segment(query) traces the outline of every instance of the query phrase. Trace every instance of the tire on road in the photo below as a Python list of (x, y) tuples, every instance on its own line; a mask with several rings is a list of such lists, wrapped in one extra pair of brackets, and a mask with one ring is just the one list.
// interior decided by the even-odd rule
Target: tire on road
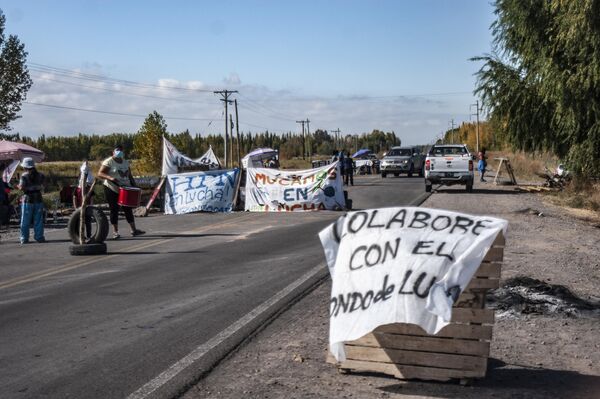
[(382, 172), (381, 175), (382, 178), (386, 178), (387, 174), (384, 172)]
[(431, 192), (432, 190), (432, 185), (430, 184), (426, 184), (425, 187), (425, 191), (427, 192)]
[(397, 177), (401, 174), (399, 173), (394, 173), (394, 176)]
[(99, 255), (107, 253), (107, 248), (106, 244), (102, 242), (103, 243), (95, 243), (79, 245), (79, 244), (69, 246), (69, 251), (71, 255), (76, 256)]
[(411, 164), (410, 168), (407, 175), (409, 176), (407, 177), (411, 177), (413, 176), (414, 166), (415, 165)]
[[(105, 214), (100, 209), (90, 206), (86, 208), (86, 220), (95, 220), (96, 222), (97, 228), (92, 231), (92, 235), (88, 241), (89, 244), (98, 243), (103, 243), (107, 238), (109, 230), (109, 223)], [(80, 240), (79, 233), (81, 209), (77, 209), (70, 218), (67, 227), (70, 239), (75, 244), (80, 244)]]

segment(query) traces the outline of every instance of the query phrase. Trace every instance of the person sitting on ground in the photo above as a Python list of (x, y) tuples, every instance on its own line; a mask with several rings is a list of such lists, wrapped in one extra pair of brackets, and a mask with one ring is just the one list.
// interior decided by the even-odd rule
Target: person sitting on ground
[(44, 206), (42, 192), (45, 178), (43, 174), (39, 173), (35, 167), (35, 163), (32, 158), (27, 157), (22, 160), (21, 166), (26, 170), (21, 176), (18, 187), (23, 192), (22, 203), (21, 222), (20, 227), (21, 233), (20, 240), (21, 244), (27, 244), (29, 241), (31, 219), (33, 218), (34, 238), (37, 242), (42, 243), (46, 241), (44, 235)]
[(125, 154), (121, 145), (117, 145), (114, 150), (112, 156), (104, 160), (98, 173), (98, 177), (104, 179), (104, 191), (106, 199), (110, 209), (110, 222), (113, 228), (113, 239), (119, 239), (120, 237), (118, 226), (119, 209), (122, 208), (126, 219), (130, 226), (132, 236), (136, 236), (145, 234), (145, 232), (136, 228), (132, 207), (122, 207), (118, 204), (119, 190), (121, 186), (136, 186), (129, 166), (129, 162), (125, 159)]

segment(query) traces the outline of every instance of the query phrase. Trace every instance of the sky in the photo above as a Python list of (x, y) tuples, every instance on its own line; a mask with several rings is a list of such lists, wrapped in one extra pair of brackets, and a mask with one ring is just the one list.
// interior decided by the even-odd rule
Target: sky
[(493, 8), (489, 0), (342, 0), (262, 1), (258, 0), (198, 1), (3, 0), (0, 6), (7, 19), (5, 33), (17, 35), (28, 52), (28, 67), (34, 83), (19, 114), (23, 117), (12, 123), (13, 132), (32, 137), (47, 135), (106, 134), (116, 132), (135, 133), (141, 126), (146, 116), (155, 110), (165, 117), (169, 132), (177, 133), (187, 129), (193, 134), (222, 134), (224, 127), (224, 107), (217, 90), (238, 90), (229, 98), (238, 100), (240, 131), (285, 133), (302, 131), (298, 120), (310, 120), (310, 129), (340, 130), (342, 134), (359, 134), (376, 129), (395, 132), (405, 144), (426, 144), (450, 127), (453, 118), (455, 125), (473, 120), (475, 74), (482, 65), (468, 59), (491, 52), (490, 26), (494, 19)]

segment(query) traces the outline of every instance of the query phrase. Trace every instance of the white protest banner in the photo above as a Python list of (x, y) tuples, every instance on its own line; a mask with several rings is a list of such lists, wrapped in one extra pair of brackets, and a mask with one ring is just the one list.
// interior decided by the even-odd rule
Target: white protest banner
[(258, 212), (269, 211), (287, 211), (336, 210), (345, 209), (345, 198), (343, 192), (343, 184), (337, 167), (338, 162), (320, 168), (296, 171), (287, 171), (265, 168), (247, 168), (245, 210)]
[(206, 166), (210, 169), (220, 169), (220, 164), (211, 147), (208, 150), (202, 157), (196, 159), (192, 159), (178, 151), (173, 144), (163, 137), (163, 151), (162, 174), (164, 176), (177, 173), (179, 171), (178, 168), (186, 166)]
[(3, 169), (2, 179), (4, 182), (9, 183), (20, 162), (18, 159), (16, 160), (11, 160), (9, 164), (6, 165), (4, 171)]
[(441, 210), (410, 207), (395, 207), (352, 212), (347, 214), (319, 233), (332, 279), (332, 291), (330, 301), (330, 331), (329, 336), (330, 350), (339, 362), (345, 360), (343, 342), (358, 339), (381, 325), (400, 322), (420, 325), (428, 334), (434, 334), (450, 322), (453, 303), (467, 286), (499, 232), (506, 232), (507, 222), (501, 219), (484, 216), (474, 216)]
[(222, 170), (176, 174), (168, 175), (166, 181), (165, 210), (165, 214), (181, 214), (200, 211), (211, 212), (232, 212), (236, 178), (239, 169)]

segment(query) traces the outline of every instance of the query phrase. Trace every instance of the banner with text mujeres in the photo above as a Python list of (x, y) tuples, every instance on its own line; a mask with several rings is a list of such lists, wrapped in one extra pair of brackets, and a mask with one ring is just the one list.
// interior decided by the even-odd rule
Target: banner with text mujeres
[(338, 168), (338, 161), (323, 167), (313, 169), (294, 171), (287, 171), (265, 168), (247, 168), (245, 210), (258, 212), (333, 210), (340, 210), (345, 208), (345, 200), (342, 181)]
[(435, 334), (450, 322), (454, 303), (473, 277), (498, 234), (506, 231), (507, 224), (505, 220), (487, 216), (477, 216), (436, 209), (409, 207), (393, 207), (352, 212), (348, 213), (319, 233), (332, 280), (330, 303), (330, 330), (329, 335), (330, 351), (339, 362), (345, 360), (344, 342), (356, 340), (382, 325), (394, 323), (407, 323), (419, 325), (429, 334)]
[(220, 170), (200, 172), (194, 172), (168, 175), (166, 181), (165, 210), (165, 214), (182, 214), (201, 211), (208, 212), (231, 212), (233, 208), (233, 202), (236, 187), (237, 175), (240, 169), (233, 169), (231, 170)]

